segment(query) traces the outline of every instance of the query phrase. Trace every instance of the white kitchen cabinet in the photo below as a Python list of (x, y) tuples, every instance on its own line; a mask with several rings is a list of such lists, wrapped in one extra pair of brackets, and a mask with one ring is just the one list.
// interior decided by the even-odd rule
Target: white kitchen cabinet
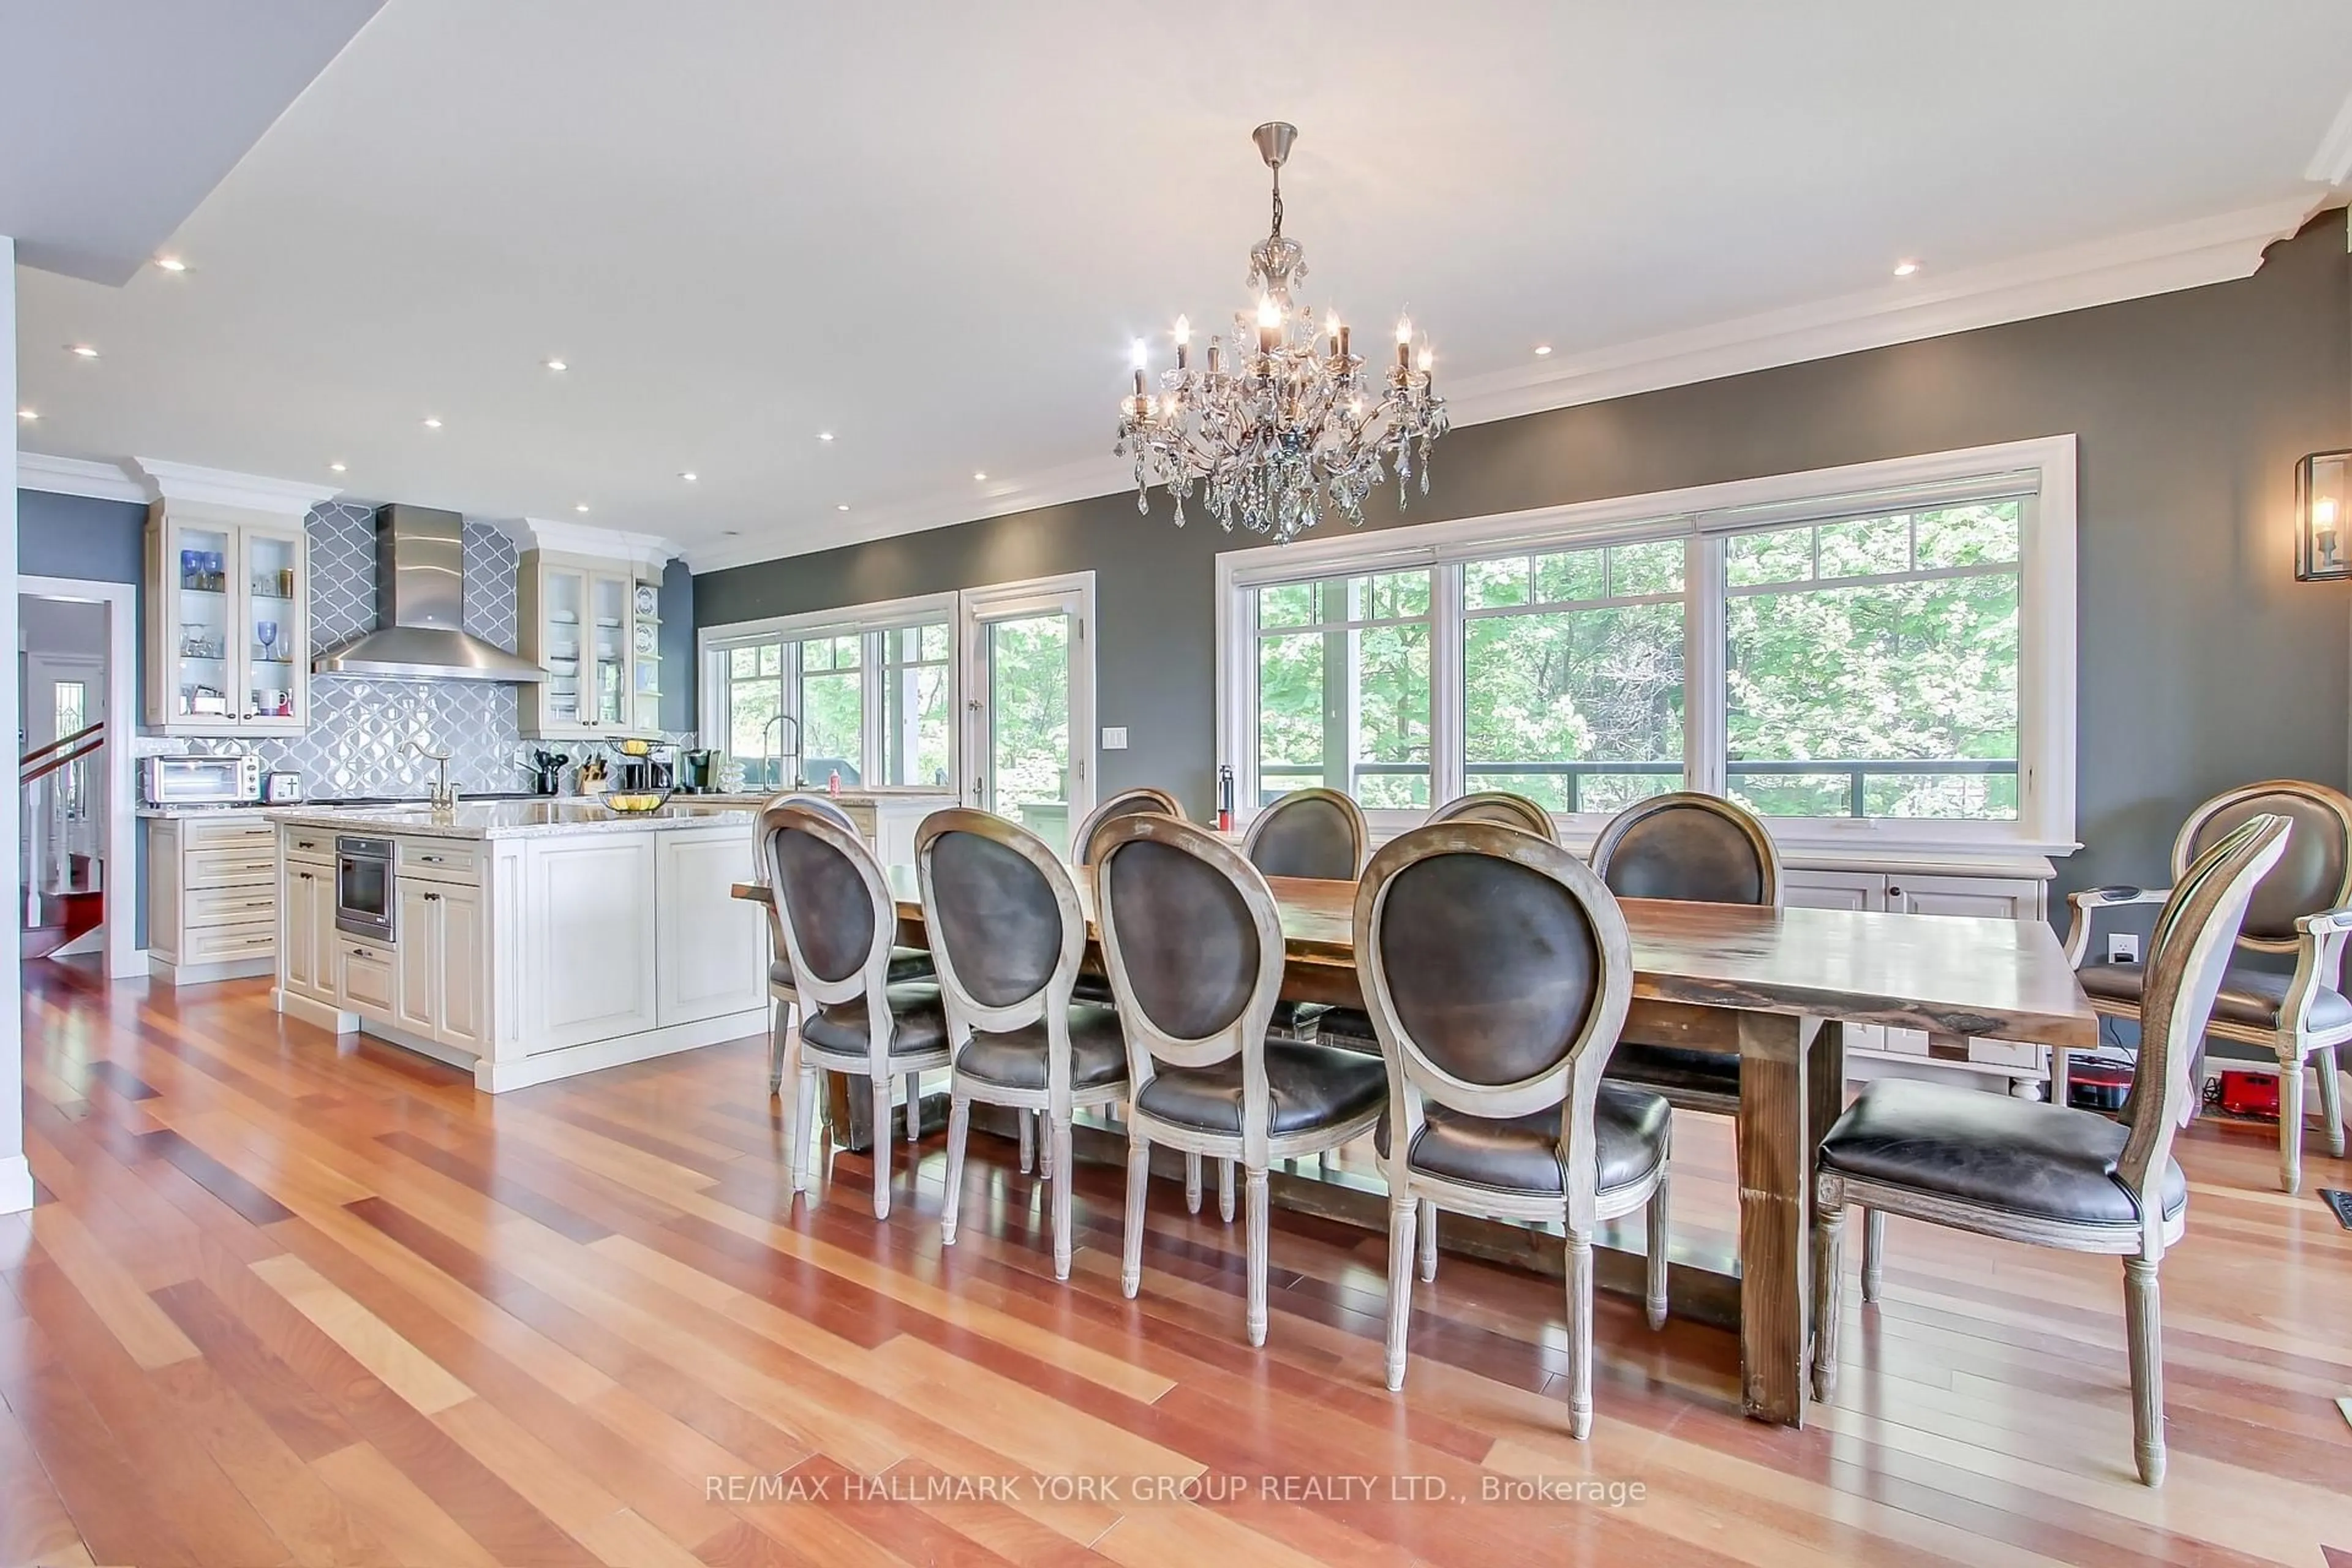
[(334, 991), (331, 973), (324, 960), (332, 950), (332, 869), (296, 861), (288, 862), (280, 910), (280, 985), (319, 1002), (331, 1000)]
[[(538, 549), (524, 552), (519, 581), (521, 654), (547, 670), (545, 682), (521, 688), (520, 719), (525, 737), (548, 740), (595, 739), (616, 734), (653, 735), (659, 732), (658, 566), (647, 561)], [(562, 530), (559, 535), (571, 546), (595, 542), (593, 530)], [(544, 535), (553, 525), (532, 525)]]
[(653, 1029), (657, 1024), (655, 834), (608, 834), (526, 841), (523, 897), (531, 915), (522, 934), (523, 1033), (538, 1049), (554, 1048)]
[(436, 1037), (446, 1045), (478, 1054), (484, 1049), (488, 1035), (485, 962), (487, 937), (480, 890), (475, 887), (453, 885), (442, 889), (436, 917), (437, 970), (440, 986), (436, 1010)]
[(727, 835), (672, 834), (661, 836), (658, 850), (659, 920), (656, 978), (656, 1011), (664, 1026), (762, 1007), (767, 998), (764, 953), (768, 940), (765, 915), (758, 907), (731, 898), (730, 889), (740, 874), (740, 847)]
[(482, 1044), (480, 895), (477, 888), (461, 882), (432, 880), (414, 875), (399, 879), (395, 935), (397, 981), (392, 1023), (397, 1027), (457, 1050), (478, 1054)]
[(252, 812), (221, 811), (211, 815), (146, 818), (149, 851), (149, 956), (152, 973), (173, 986), (272, 973), (277, 964), (278, 930), (278, 862), (273, 825)]
[(437, 998), (442, 952), (436, 909), (441, 895), (432, 885), (402, 878), (396, 884), (394, 944), (398, 955), (393, 1021), (397, 1026), (431, 1038), (437, 1034)]
[[(1800, 865), (1784, 869), (1784, 901), (1794, 906), (2040, 921), (2046, 918), (2047, 882), (2037, 877), (1999, 874), (1969, 875), (1948, 868), (1915, 872), (1898, 868), (1868, 870)], [(2006, 1079), (2012, 1092), (2024, 1093), (2047, 1076), (2046, 1048), (2040, 1044), (1984, 1038), (1937, 1041), (1920, 1029), (1859, 1026), (1847, 1028), (1847, 1049), (1859, 1063), (1877, 1059), (1915, 1068), (1937, 1067)]]
[(165, 734), (208, 736), (300, 735), (309, 729), (310, 665), (307, 542), (302, 521), (221, 504), (165, 500), (152, 505), (146, 532), (145, 593), (146, 726)]
[(391, 1017), (396, 1006), (396, 951), (340, 933), (335, 951), (338, 1004), (343, 1010), (378, 1017)]

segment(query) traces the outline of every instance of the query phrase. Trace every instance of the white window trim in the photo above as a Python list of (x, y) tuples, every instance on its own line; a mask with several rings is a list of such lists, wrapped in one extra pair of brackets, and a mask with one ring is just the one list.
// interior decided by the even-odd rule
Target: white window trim
[[(1076, 822), (1095, 800), (1099, 780), (1094, 571), (1087, 570), (940, 593), (705, 626), (697, 633), (700, 735), (716, 742), (727, 735), (725, 650), (746, 642), (795, 642), (826, 635), (863, 635), (944, 621), (950, 632), (948, 791), (969, 803), (975, 798), (974, 775), (967, 764), (975, 745), (971, 735), (974, 708), (966, 689), (975, 663), (978, 631), (987, 621), (1076, 605), (1078, 645), (1070, 693), (1073, 772), (1072, 821)], [(886, 754), (881, 744), (883, 703), (868, 700), (864, 706), (866, 762), (870, 763)], [(798, 721), (798, 673), (789, 656), (782, 674), (782, 710)]]
[[(2029, 490), (2020, 552), (2020, 816), (2012, 823), (1858, 818), (1769, 818), (1768, 826), (1784, 850), (1857, 856), (1937, 854), (1958, 863), (2070, 854), (2075, 847), (2077, 437), (2069, 434), (1548, 508), (1219, 552), (1215, 565), (1217, 752), (1220, 763), (1233, 769), (1237, 819), (1246, 821), (1256, 810), (1255, 613), (1244, 591), (1263, 583), (1419, 565), (1444, 567), (1523, 543), (1591, 545), (1625, 538), (1693, 537), (1899, 509), (1911, 501)], [(1439, 635), (1433, 639), (1433, 801), (1447, 800), (1462, 791), (1458, 647), (1459, 571), (1437, 570), (1432, 587)], [(1720, 794), (1724, 786), (1720, 756), (1722, 650), (1699, 637), (1686, 658), (1685, 751), (1694, 786)], [(1721, 552), (1696, 548), (1685, 590), (1690, 604), (1721, 597)], [(1385, 836), (1418, 823), (1423, 813), (1369, 812), (1375, 832)], [(1598, 827), (1599, 814), (1561, 820), (1565, 837), (1575, 842)]]

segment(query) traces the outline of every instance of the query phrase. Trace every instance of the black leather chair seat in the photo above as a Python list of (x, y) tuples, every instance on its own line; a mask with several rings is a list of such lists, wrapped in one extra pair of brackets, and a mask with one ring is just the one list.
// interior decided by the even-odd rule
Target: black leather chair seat
[[(896, 984), (929, 979), (935, 974), (931, 956), (928, 950), (893, 946), (887, 969), (887, 984)], [(794, 981), (788, 963), (779, 960), (772, 963), (770, 970), (771, 982), (787, 986), (793, 986)]]
[[(1388, 1091), (1384, 1063), (1354, 1052), (1274, 1039), (1265, 1046), (1265, 1064), (1271, 1100), (1270, 1131), (1279, 1134), (1346, 1121), (1369, 1113), (1384, 1102)], [(1136, 1098), (1136, 1108), (1160, 1120), (1209, 1131), (1238, 1134), (1242, 1128), (1242, 1062), (1237, 1056), (1211, 1068), (1161, 1068)]]
[[(2292, 975), (2248, 968), (2231, 967), (2226, 971), (2212, 1010), (2214, 1019), (2257, 1028), (2276, 1029)], [(2093, 997), (2137, 1005), (2142, 996), (2143, 967), (2137, 963), (2101, 963), (2084, 965), (2076, 974), (2086, 994)], [(2309, 1016), (2309, 1026), (2317, 1033), (2352, 1026), (2352, 1001), (2336, 990), (2323, 988), (2315, 994)]]
[[(1412, 1168), (1432, 1175), (1506, 1191), (1560, 1194), (1564, 1189), (1558, 1152), (1561, 1115), (1560, 1108), (1506, 1120), (1478, 1118), (1425, 1101), (1423, 1128), (1407, 1155)], [(1604, 1081), (1596, 1096), (1597, 1191), (1605, 1194), (1640, 1184), (1666, 1158), (1672, 1115), (1667, 1100), (1645, 1089)], [(1376, 1149), (1384, 1159), (1389, 1152), (1390, 1130), (1385, 1115), (1375, 1132)]]
[(1740, 1088), (1739, 1055), (1621, 1040), (1612, 1053), (1606, 1071), (1607, 1078), (1664, 1092), (1737, 1098)]
[[(935, 984), (911, 984), (889, 986), (885, 997), (893, 1020), (893, 1036), (887, 1053), (892, 1057), (912, 1057), (942, 1050), (946, 1043), (946, 1022), (940, 990)], [(800, 1028), (804, 1043), (832, 1052), (863, 1055), (868, 1050), (866, 1003), (862, 999), (820, 1008), (803, 1020)]]
[[(2092, 1112), (1949, 1086), (1891, 1079), (1871, 1081), (1834, 1124), (1821, 1146), (1819, 1159), (1823, 1168), (2021, 1215), (2069, 1222), (2131, 1225), (2140, 1220), (2135, 1202), (2115, 1175), (2129, 1129)], [(2186, 1202), (2185, 1179), (2178, 1163), (2168, 1160), (2159, 1190), (2165, 1216), (2179, 1213)]]
[[(955, 1067), (964, 1074), (1011, 1089), (1044, 1091), (1047, 1087), (1047, 1034), (1043, 1019), (1013, 1031), (976, 1032), (956, 1058)], [(1069, 1032), (1072, 1055), (1071, 1080), (1073, 1089), (1087, 1089), (1124, 1081), (1128, 1067), (1121, 1028), (1116, 1012), (1097, 1005), (1074, 1005), (1069, 1008)]]

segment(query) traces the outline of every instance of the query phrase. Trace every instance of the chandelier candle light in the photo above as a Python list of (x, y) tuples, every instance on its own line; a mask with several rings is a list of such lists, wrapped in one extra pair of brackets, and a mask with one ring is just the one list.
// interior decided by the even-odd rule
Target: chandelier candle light
[(1253, 139), (1273, 175), (1272, 232), (1251, 251), (1247, 283), (1260, 294), (1255, 312), (1235, 312), (1231, 364), (1218, 337), (1209, 339), (1204, 369), (1192, 365), (1189, 321), (1180, 315), (1173, 329), (1174, 363), (1151, 385), (1149, 345), (1135, 340), (1133, 394), (1122, 402), (1117, 454), (1133, 457), (1139, 510), (1148, 512), (1150, 486), (1167, 486), (1180, 527), (1194, 482), (1202, 484), (1206, 506), (1228, 532), (1238, 525), (1287, 543), (1334, 510), (1360, 527), (1363, 500), (1394, 466), (1401, 510), (1417, 463), (1426, 494), (1429, 448), (1449, 426), (1444, 399), (1432, 389), (1432, 354), (1424, 342), (1416, 356), (1411, 319), (1398, 319), (1394, 365), (1374, 378), (1351, 350), (1349, 329), (1330, 312), (1318, 330), (1312, 309), (1293, 301), (1291, 288), (1307, 276), (1300, 244), (1284, 236), (1280, 171), (1298, 132), (1286, 122), (1257, 126)]

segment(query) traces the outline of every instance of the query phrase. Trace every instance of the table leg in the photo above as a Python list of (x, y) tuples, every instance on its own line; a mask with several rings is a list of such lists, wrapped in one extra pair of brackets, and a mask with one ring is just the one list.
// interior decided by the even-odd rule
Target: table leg
[(1784, 1015), (1742, 1012), (1737, 1020), (1741, 1069), (1738, 1156), (1740, 1207), (1741, 1328), (1743, 1407), (1750, 1417), (1784, 1426), (1801, 1426), (1804, 1413), (1804, 1363), (1810, 1330), (1810, 1244), (1812, 1098), (1808, 1089), (1808, 1069), (1821, 1027), (1816, 1022)]
[[(1819, 1021), (1808, 1049), (1806, 1090), (1809, 1109), (1804, 1151), (1803, 1181), (1804, 1208), (1810, 1227), (1818, 1224), (1814, 1156), (1823, 1138), (1843, 1110), (1845, 1102), (1844, 1026), (1836, 1020)], [(1810, 1302), (1807, 1357), (1810, 1365), (1811, 1337), (1822, 1331), (1811, 1314), (1822, 1310), (1823, 1302)]]

